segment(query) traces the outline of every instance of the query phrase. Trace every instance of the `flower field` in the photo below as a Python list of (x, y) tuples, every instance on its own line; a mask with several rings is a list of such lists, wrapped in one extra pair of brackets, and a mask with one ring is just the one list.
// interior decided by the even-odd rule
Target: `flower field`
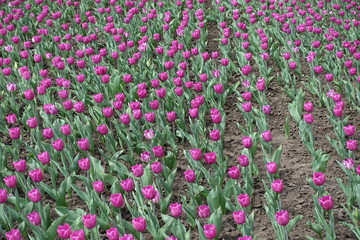
[(0, 239), (17, 240), (89, 239), (130, 240), (189, 240), (222, 239), (226, 240), (301, 239), (360, 239), (360, 164), (357, 158), (358, 150), (360, 111), (360, 2), (355, 0), (189, 0), (185, 1), (137, 0), (130, 1), (114, 0), (14, 0), (0, 0)]

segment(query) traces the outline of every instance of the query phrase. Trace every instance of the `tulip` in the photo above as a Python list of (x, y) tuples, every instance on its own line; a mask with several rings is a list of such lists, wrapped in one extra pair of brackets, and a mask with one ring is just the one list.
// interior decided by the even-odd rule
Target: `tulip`
[(17, 128), (12, 128), (8, 129), (9, 134), (11, 139), (15, 140), (20, 138), (21, 132), (20, 133), (20, 128), (16, 127)]
[(252, 138), (247, 136), (242, 138), (242, 142), (245, 148), (251, 148), (252, 146)]
[(150, 140), (154, 138), (155, 134), (153, 130), (151, 129), (147, 130), (144, 131), (144, 136), (145, 138)]
[(245, 112), (251, 112), (252, 108), (252, 103), (250, 102), (246, 102), (242, 104), (242, 107)]
[(297, 63), (295, 62), (289, 62), (288, 65), (291, 70), (295, 70), (297, 67)]
[(333, 208), (334, 204), (332, 197), (329, 195), (325, 196), (324, 196), (318, 199), (320, 206), (325, 210), (331, 210)]
[(45, 165), (45, 164), (49, 164), (50, 162), (50, 154), (47, 152), (43, 152), (37, 155), (38, 159), (41, 163)]
[(155, 162), (151, 164), (151, 168), (154, 173), (156, 174), (160, 174), (163, 170), (162, 165), (160, 162)]
[(34, 127), (35, 129), (38, 125), (38, 122), (36, 117), (32, 117), (34, 118), (29, 118), (26, 122), (29, 127), (33, 129)]
[(308, 102), (304, 103), (304, 107), (303, 105), (305, 111), (309, 113), (313, 112), (314, 107), (312, 102)]
[(214, 239), (216, 237), (217, 233), (216, 226), (213, 224), (207, 224), (203, 226), (204, 230), (204, 234), (207, 240), (208, 239)]
[(25, 172), (27, 167), (27, 164), (25, 160), (21, 160), (13, 162), (13, 165), (16, 171), (19, 172)]
[(271, 113), (271, 109), (270, 105), (264, 105), (262, 108), (263, 112), (267, 115), (269, 115)]
[(219, 129), (214, 129), (216, 130), (212, 130), (209, 134), (209, 136), (212, 141), (216, 141), (220, 140), (221, 136), (220, 131)]
[(349, 137), (354, 135), (356, 131), (356, 130), (355, 126), (351, 125), (347, 125), (346, 127), (345, 125), (343, 129), (346, 135), (347, 136)]
[(129, 179), (122, 180), (120, 184), (124, 191), (129, 192), (133, 191), (134, 189), (134, 183), (132, 179), (131, 178), (127, 178)]
[(196, 178), (195, 172), (194, 171), (190, 169), (191, 170), (186, 170), (184, 173), (185, 180), (190, 183), (191, 183), (195, 182)]
[(29, 214), (28, 213), (27, 218), (30, 222), (32, 224), (36, 226), (40, 225), (41, 223), (41, 218), (39, 213), (37, 212), (33, 212)]
[(277, 193), (281, 193), (283, 191), (284, 187), (282, 180), (278, 179), (276, 181), (275, 179), (272, 183), (272, 187), (273, 191)]
[(135, 240), (135, 239), (132, 234), (125, 234), (124, 236), (119, 238), (119, 240)]
[(12, 124), (16, 123), (17, 119), (16, 115), (14, 114), (8, 114), (10, 115), (6, 116), (6, 119), (8, 124)]
[(79, 166), (81, 170), (86, 171), (90, 169), (90, 160), (87, 158), (82, 159), (78, 160), (78, 166)]
[(346, 148), (351, 151), (356, 151), (357, 149), (357, 141), (355, 140), (348, 140), (346, 143)]
[(108, 134), (109, 131), (106, 125), (107, 124), (102, 124), (98, 126), (97, 125), (97, 130), (101, 135), (105, 135)]
[(31, 201), (35, 203), (36, 203), (40, 201), (42, 197), (39, 189), (34, 189), (28, 192), (28, 196), (30, 200)]
[(276, 221), (277, 221), (279, 225), (284, 226), (286, 226), (289, 222), (290, 218), (289, 220), (289, 215), (287, 211), (282, 210), (282, 211), (277, 212), (275, 216), (276, 217)]
[(17, 177), (15, 175), (12, 175), (5, 177), (3, 180), (6, 186), (10, 188), (15, 188), (17, 184)]
[(84, 215), (82, 218), (82, 222), (83, 220), (84, 225), (87, 229), (91, 229), (95, 227), (96, 225), (96, 215), (92, 215), (91, 214), (87, 215)]
[(269, 162), (268, 164), (267, 162), (266, 168), (267, 166), (267, 170), (269, 174), (275, 174), (277, 171), (277, 164), (274, 162)]
[(169, 207), (171, 215), (176, 218), (181, 216), (182, 214), (182, 204), (178, 203), (171, 203)]
[(246, 216), (245, 212), (240, 210), (241, 211), (237, 211), (233, 212), (233, 218), (237, 225), (238, 224), (244, 224), (246, 220)]
[(72, 232), (70, 238), (70, 240), (85, 240), (85, 233), (83, 229), (79, 230), (77, 230)]
[(351, 158), (347, 158), (349, 159), (345, 159), (343, 162), (345, 168), (348, 169), (353, 169), (354, 167), (354, 160)]
[(93, 187), (95, 191), (99, 193), (103, 193), (105, 191), (105, 187), (103, 182), (101, 181), (97, 181), (93, 182)]
[(324, 185), (325, 183), (325, 179), (326, 181), (325, 175), (321, 172), (315, 172), (313, 175), (313, 181), (315, 185), (320, 186)]
[(69, 136), (71, 133), (71, 126), (69, 124), (65, 124), (61, 126), (60, 129), (62, 133), (66, 136)]
[(19, 240), (23, 239), (21, 237), (21, 233), (19, 229), (12, 229), (12, 230), (8, 232), (7, 231), (5, 235), (7, 240)]
[(29, 175), (32, 180), (32, 181), (37, 182), (41, 182), (44, 178), (43, 173), (41, 169), (36, 169), (31, 171), (30, 170)]
[(106, 235), (109, 240), (119, 240), (120, 235), (117, 229), (118, 228), (113, 227), (107, 230), (106, 231)]
[(50, 128), (45, 128), (44, 130), (43, 128), (42, 135), (45, 139), (50, 139), (54, 137), (54, 134), (52, 129)]
[(114, 207), (115, 207), (119, 208), (124, 206), (125, 202), (123, 197), (121, 193), (115, 193), (117, 194), (112, 194), (110, 197), (110, 201)]
[(236, 240), (250, 240), (254, 239), (250, 236), (242, 236), (244, 237), (240, 237)]
[(88, 151), (90, 148), (90, 144), (88, 139), (86, 138), (78, 140), (78, 142), (77, 143), (79, 148), (83, 151)]
[(261, 134), (261, 135), (263, 139), (265, 142), (269, 142), (272, 141), (272, 135), (270, 131), (266, 131)]
[(153, 147), (152, 150), (154, 155), (159, 158), (164, 156), (164, 151), (162, 146), (155, 146), (157, 147)]
[(146, 229), (146, 219), (142, 217), (137, 217), (139, 218), (135, 218), (132, 220), (132, 224), (135, 230), (139, 232), (144, 232)]
[(142, 188), (142, 192), (145, 198), (149, 200), (150, 200), (154, 199), (156, 195), (156, 191), (154, 187), (151, 185), (147, 185), (149, 186), (146, 186)]
[(6, 202), (7, 202), (8, 198), (7, 190), (5, 189), (0, 189), (0, 204), (2, 204)]
[(228, 169), (228, 174), (230, 177), (230, 178), (234, 179), (238, 179), (240, 177), (240, 173), (241, 173), (238, 167), (234, 166)]
[(53, 148), (57, 151), (61, 151), (63, 150), (65, 145), (64, 144), (62, 140), (63, 139), (58, 139), (52, 142), (52, 144)]
[(312, 114), (311, 113), (307, 113), (302, 117), (304, 117), (304, 121), (309, 124), (313, 123), (314, 122), (314, 118)]
[(133, 175), (136, 177), (140, 177), (144, 174), (144, 170), (142, 164), (138, 164), (136, 165), (135, 165), (131, 167)]
[(57, 232), (58, 236), (62, 239), (69, 239), (71, 234), (72, 234), (71, 226), (69, 224), (65, 224), (63, 225), (59, 225), (57, 228)]
[(248, 207), (250, 204), (250, 197), (246, 194), (240, 194), (237, 199), (239, 203), (242, 207)]
[(240, 166), (245, 167), (247, 167), (249, 164), (249, 158), (245, 155), (240, 155), (237, 160), (238, 160), (238, 161), (240, 165)]
[(207, 205), (200, 205), (198, 208), (198, 214), (200, 218), (208, 218), (210, 216), (211, 212), (210, 207)]
[(204, 155), (204, 159), (207, 164), (215, 164), (217, 159), (216, 153), (214, 152), (208, 152), (210, 153), (205, 153)]

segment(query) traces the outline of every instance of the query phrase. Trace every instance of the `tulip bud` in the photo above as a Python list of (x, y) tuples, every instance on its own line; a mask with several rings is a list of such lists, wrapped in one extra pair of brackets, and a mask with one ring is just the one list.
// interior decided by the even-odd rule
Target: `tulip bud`
[(156, 191), (154, 187), (151, 185), (147, 185), (149, 186), (146, 186), (142, 188), (142, 192), (145, 198), (149, 200), (150, 200), (154, 199), (156, 195)]
[(2, 204), (6, 202), (7, 202), (8, 198), (7, 190), (5, 189), (0, 189), (0, 204)]
[(267, 162), (266, 168), (267, 166), (267, 170), (269, 174), (275, 174), (277, 171), (277, 164), (274, 162), (269, 162), (268, 164)]
[(238, 167), (234, 166), (228, 169), (228, 174), (230, 177), (230, 178), (234, 179), (238, 179), (240, 176), (240, 171)]
[(11, 139), (15, 140), (20, 138), (21, 132), (20, 133), (20, 128), (16, 127), (17, 128), (12, 128), (8, 129), (9, 134)]
[(240, 166), (245, 167), (247, 167), (249, 164), (249, 158), (245, 155), (241, 155), (238, 157), (238, 161), (240, 165)]
[(50, 128), (45, 128), (44, 130), (43, 128), (42, 135), (45, 139), (50, 139), (54, 137), (54, 134), (52, 129)]
[(219, 129), (214, 129), (216, 130), (212, 130), (209, 134), (209, 136), (212, 141), (216, 141), (220, 140), (221, 136), (220, 131)]
[(250, 204), (250, 197), (246, 194), (240, 194), (238, 197), (238, 201), (241, 206), (244, 207), (248, 207)]
[(139, 232), (144, 232), (146, 229), (146, 219), (142, 217), (137, 217), (139, 218), (135, 218), (132, 220), (132, 224), (135, 230)]
[(263, 139), (265, 142), (269, 142), (272, 141), (272, 135), (270, 131), (266, 131), (261, 134), (261, 135)]
[(304, 119), (305, 122), (309, 124), (312, 124), (314, 120), (314, 118), (312, 114), (311, 113), (307, 113), (303, 115)]
[(17, 184), (17, 179), (15, 175), (12, 175), (5, 177), (3, 180), (6, 186), (10, 188), (15, 188)]
[(157, 147), (153, 147), (152, 150), (154, 155), (159, 158), (164, 156), (164, 151), (162, 146), (155, 146)]
[(53, 148), (57, 151), (62, 151), (64, 148), (64, 144), (62, 140), (63, 139), (58, 139), (52, 142), (52, 144)]
[(241, 211), (237, 211), (233, 212), (233, 216), (234, 220), (236, 223), (237, 224), (244, 224), (246, 220), (246, 216), (245, 212), (240, 210)]
[(351, 151), (356, 151), (357, 149), (357, 141), (355, 140), (348, 140), (346, 143), (346, 148)]
[(85, 240), (85, 233), (83, 229), (79, 230), (77, 230), (72, 232), (70, 236), (70, 239), (73, 240)]
[(28, 196), (30, 200), (31, 201), (35, 203), (36, 203), (40, 201), (42, 197), (39, 189), (34, 189), (28, 192)]
[(272, 187), (273, 191), (277, 193), (281, 193), (283, 191), (284, 187), (282, 180), (278, 179), (276, 181), (275, 179), (272, 183)]
[(7, 240), (19, 240), (23, 239), (21, 237), (21, 233), (19, 229), (12, 229), (12, 230), (8, 232), (7, 231), (5, 235)]
[(343, 162), (344, 167), (347, 169), (353, 169), (354, 167), (354, 160), (351, 158), (347, 158), (349, 159), (345, 159)]
[(331, 210), (333, 208), (334, 204), (332, 197), (329, 195), (325, 196), (324, 196), (318, 199), (320, 206), (325, 210)]
[(37, 182), (41, 182), (44, 178), (43, 173), (41, 169), (36, 169), (31, 171), (30, 170), (29, 175), (32, 181)]
[(78, 140), (78, 142), (77, 143), (79, 148), (83, 151), (88, 151), (90, 148), (90, 144), (88, 139), (87, 138), (83, 139)]
[(355, 126), (351, 125), (347, 125), (346, 127), (345, 125), (343, 129), (346, 135), (347, 136), (349, 137), (354, 135), (356, 131), (356, 130)]
[(63, 225), (59, 225), (57, 228), (57, 232), (58, 236), (62, 239), (69, 239), (72, 232), (71, 227), (69, 224), (65, 224)]
[(163, 170), (162, 165), (160, 162), (155, 162), (151, 164), (151, 168), (154, 173), (156, 174), (160, 174)]
[(95, 191), (99, 193), (103, 193), (105, 191), (105, 187), (103, 182), (101, 181), (97, 181), (93, 182), (93, 187)]
[(276, 217), (276, 221), (277, 221), (279, 225), (284, 226), (286, 226), (289, 222), (289, 216), (287, 211), (282, 210), (282, 211), (277, 212), (275, 216)]
[(305, 111), (309, 113), (313, 112), (314, 107), (312, 102), (308, 102), (304, 103), (304, 107), (303, 105)]
[(124, 191), (129, 192), (133, 191), (134, 189), (134, 183), (132, 179), (131, 178), (127, 178), (129, 179), (122, 180), (120, 184)]
[(213, 224), (207, 224), (203, 226), (204, 230), (204, 234), (207, 240), (208, 239), (214, 239), (216, 237), (217, 233), (216, 226)]
[(313, 180), (314, 184), (318, 186), (323, 186), (321, 185), (325, 184), (325, 179), (326, 179), (324, 174), (321, 172), (315, 172), (313, 175)]
[(195, 172), (194, 171), (190, 169), (191, 170), (186, 170), (184, 173), (185, 180), (190, 183), (191, 183), (195, 182), (196, 178)]
[(124, 206), (125, 202), (123, 197), (121, 193), (115, 193), (117, 194), (112, 194), (110, 197), (110, 201), (114, 207), (115, 207), (119, 208)]
[(176, 218), (181, 216), (182, 214), (182, 204), (178, 203), (171, 203), (169, 207), (171, 215)]
[(41, 218), (39, 213), (37, 212), (33, 212), (29, 214), (28, 213), (27, 218), (30, 222), (32, 224), (36, 226), (40, 225), (41, 223)]
[(25, 172), (27, 167), (26, 161), (24, 160), (21, 160), (13, 162), (13, 165), (16, 171), (19, 172)]
[(252, 146), (252, 138), (247, 136), (242, 138), (242, 142), (245, 148), (251, 148)]
[(208, 152), (210, 153), (205, 153), (204, 155), (204, 159), (207, 164), (215, 164), (217, 159), (216, 153), (214, 152)]
[(92, 215), (91, 214), (87, 215), (84, 215), (82, 218), (82, 222), (83, 220), (84, 225), (87, 229), (91, 229), (95, 227), (96, 225), (96, 215)]
[(106, 235), (109, 240), (119, 240), (120, 235), (117, 229), (118, 228), (113, 227), (107, 230), (106, 231)]
[(138, 164), (136, 165), (135, 165), (131, 167), (133, 175), (136, 177), (140, 177), (144, 174), (144, 170), (142, 164)]

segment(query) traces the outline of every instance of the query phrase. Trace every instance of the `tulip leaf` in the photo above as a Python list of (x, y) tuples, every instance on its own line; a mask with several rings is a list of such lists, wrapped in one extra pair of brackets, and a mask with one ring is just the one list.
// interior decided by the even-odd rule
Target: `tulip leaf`
[(66, 214), (62, 216), (61, 216), (58, 218), (53, 222), (52, 222), (51, 226), (47, 229), (46, 234), (48, 237), (48, 239), (55, 239), (55, 238), (57, 234), (57, 230), (58, 226), (62, 224), (64, 222), (68, 215)]

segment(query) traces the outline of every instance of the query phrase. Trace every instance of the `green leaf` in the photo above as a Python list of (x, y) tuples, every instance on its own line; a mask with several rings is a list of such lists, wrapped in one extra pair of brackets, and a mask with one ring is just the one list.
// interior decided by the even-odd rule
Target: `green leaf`
[(48, 237), (48, 239), (55, 239), (55, 238), (57, 234), (57, 227), (63, 223), (67, 217), (68, 215), (66, 214), (56, 219), (51, 225), (46, 232), (46, 234)]

